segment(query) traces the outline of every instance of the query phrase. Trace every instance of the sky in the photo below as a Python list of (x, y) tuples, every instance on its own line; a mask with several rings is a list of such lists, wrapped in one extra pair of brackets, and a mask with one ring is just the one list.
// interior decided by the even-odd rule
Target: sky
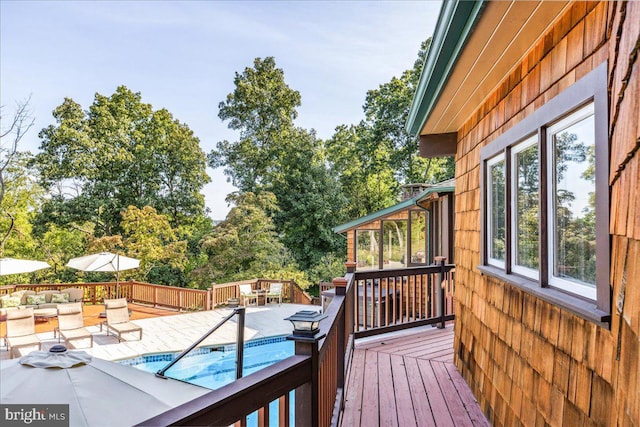
[[(432, 35), (440, 8), (440, 1), (36, 1), (0, 0), (0, 103), (3, 117), (10, 117), (17, 103), (31, 96), (30, 105), (36, 123), (21, 142), (20, 149), (36, 153), (40, 144), (37, 132), (54, 122), (51, 112), (68, 96), (87, 110), (97, 92), (109, 97), (120, 84), (141, 95), (143, 102), (151, 104), (155, 110), (165, 108), (194, 131), (204, 152), (209, 153), (221, 139), (236, 140), (239, 135), (218, 118), (218, 105), (233, 89), (234, 74), (252, 65), (254, 57), (273, 56), (284, 73), (287, 84), (301, 93), (302, 101), (296, 125), (315, 130), (320, 138), (331, 138), (336, 125), (357, 123), (364, 117), (362, 109), (366, 93), (412, 67), (422, 41)], [(224, 219), (230, 208), (225, 201), (226, 195), (235, 190), (221, 170), (208, 168), (211, 181), (204, 189), (205, 202), (213, 219)]]

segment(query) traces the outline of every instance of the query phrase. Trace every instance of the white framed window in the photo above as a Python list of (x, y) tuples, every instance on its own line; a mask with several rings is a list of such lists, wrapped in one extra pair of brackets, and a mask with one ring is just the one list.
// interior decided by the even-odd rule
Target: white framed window
[(548, 210), (549, 242), (548, 258), (549, 268), (549, 285), (595, 300), (596, 296), (596, 267), (595, 150), (594, 104), (590, 103), (547, 128), (548, 178), (549, 187), (547, 205)]
[(539, 280), (539, 243), (540, 205), (539, 201), (540, 189), (540, 166), (538, 141), (537, 134), (513, 146), (510, 151), (511, 173), (511, 249), (512, 271), (535, 280)]
[(487, 251), (488, 263), (494, 266), (504, 268), (506, 257), (506, 226), (505, 222), (506, 214), (506, 201), (505, 197), (506, 191), (506, 164), (504, 154), (493, 157), (486, 162), (487, 186), (487, 238), (488, 246)]
[(480, 271), (518, 287), (539, 298), (568, 310), (585, 318), (603, 324), (611, 320), (611, 287), (609, 282), (611, 237), (609, 231), (610, 210), (607, 65), (603, 63), (569, 87), (515, 124), (480, 149), (481, 167), (481, 186), (482, 242)]

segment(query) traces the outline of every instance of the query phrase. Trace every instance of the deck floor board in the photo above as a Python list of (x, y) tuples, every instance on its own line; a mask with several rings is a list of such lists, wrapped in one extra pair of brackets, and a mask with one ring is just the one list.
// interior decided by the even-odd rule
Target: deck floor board
[(363, 388), (362, 392), (361, 411), (360, 419), (363, 426), (375, 426), (379, 425), (379, 395), (378, 372), (378, 352), (365, 352), (364, 375)]
[(404, 365), (404, 358), (397, 355), (390, 355), (391, 364), (393, 375), (393, 388), (395, 392), (396, 406), (397, 411), (398, 425), (404, 427), (412, 427), (417, 426), (416, 421), (416, 416), (414, 413), (413, 403), (411, 399), (407, 399), (406, 396), (411, 396), (407, 371)]
[(468, 386), (453, 364), (453, 326), (449, 325), (444, 329), (422, 329), (416, 332), (387, 336), (356, 343), (345, 392), (346, 400), (340, 425), (344, 427), (365, 427), (377, 425), (398, 426), (490, 426)]

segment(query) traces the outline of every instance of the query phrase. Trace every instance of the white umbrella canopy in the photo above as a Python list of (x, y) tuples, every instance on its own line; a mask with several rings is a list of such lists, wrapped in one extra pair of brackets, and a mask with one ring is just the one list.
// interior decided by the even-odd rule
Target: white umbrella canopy
[(70, 259), (66, 266), (83, 271), (92, 272), (116, 272), (117, 278), (119, 280), (119, 272), (122, 271), (138, 268), (140, 264), (140, 260), (108, 252), (103, 252)]
[(0, 258), (0, 275), (6, 275), (15, 274), (28, 273), (47, 268), (51, 267), (49, 264), (43, 261), (21, 259), (9, 258)]
[(5, 404), (69, 404), (69, 426), (117, 426), (134, 425), (207, 393), (209, 389), (175, 380), (158, 378), (153, 374), (142, 371), (135, 368), (92, 357), (83, 351), (68, 351), (63, 353), (33, 352), (23, 358), (0, 361), (0, 375), (2, 382), (0, 389), (0, 403)]
[(97, 272), (115, 272), (138, 268), (141, 260), (107, 252), (103, 252), (70, 259), (66, 266), (84, 271)]

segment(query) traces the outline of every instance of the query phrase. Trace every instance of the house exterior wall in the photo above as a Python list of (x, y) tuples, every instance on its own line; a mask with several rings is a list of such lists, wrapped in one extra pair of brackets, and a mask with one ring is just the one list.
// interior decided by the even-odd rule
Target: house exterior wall
[[(640, 126), (640, 61), (639, 56), (640, 2), (590, 2), (573, 4), (525, 56), (520, 64), (468, 119), (458, 133), (456, 160), (455, 251), (456, 257), (456, 314), (455, 341), (456, 363), (492, 424), (499, 426), (528, 425), (640, 425)], [(609, 329), (585, 320), (502, 281), (480, 273), (481, 227), (480, 149), (605, 61), (608, 65), (609, 108), (611, 274), (612, 292), (612, 317)]]

